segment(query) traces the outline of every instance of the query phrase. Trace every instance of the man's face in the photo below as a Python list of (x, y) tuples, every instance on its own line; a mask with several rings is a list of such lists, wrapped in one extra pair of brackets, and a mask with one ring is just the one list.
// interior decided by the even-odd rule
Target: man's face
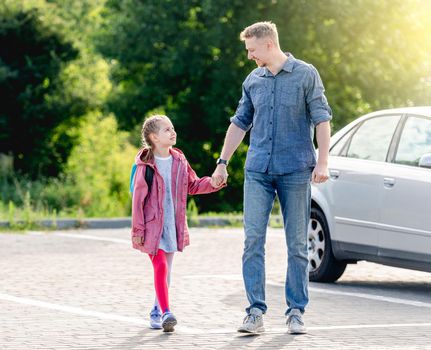
[(264, 67), (268, 64), (268, 60), (270, 53), (270, 40), (267, 38), (260, 38), (252, 37), (245, 39), (245, 43), (246, 49), (248, 53), (247, 57), (251, 60), (254, 60), (259, 67)]

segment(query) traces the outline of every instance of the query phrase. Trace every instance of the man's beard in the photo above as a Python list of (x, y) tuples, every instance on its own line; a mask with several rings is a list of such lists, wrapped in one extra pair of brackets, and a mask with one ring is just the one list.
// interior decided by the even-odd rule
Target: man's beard
[(258, 67), (266, 67), (267, 65), (267, 64), (261, 61), (256, 60), (255, 63), (256, 63)]

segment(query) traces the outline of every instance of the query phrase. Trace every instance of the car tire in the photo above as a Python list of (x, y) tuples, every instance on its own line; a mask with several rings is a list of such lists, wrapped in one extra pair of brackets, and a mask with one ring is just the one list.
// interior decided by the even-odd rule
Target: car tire
[(308, 234), (309, 270), (309, 280), (313, 282), (335, 282), (342, 275), (345, 270), (347, 263), (342, 261), (336, 260), (333, 254), (329, 230), (325, 216), (319, 208), (315, 207), (311, 209), (311, 213)]

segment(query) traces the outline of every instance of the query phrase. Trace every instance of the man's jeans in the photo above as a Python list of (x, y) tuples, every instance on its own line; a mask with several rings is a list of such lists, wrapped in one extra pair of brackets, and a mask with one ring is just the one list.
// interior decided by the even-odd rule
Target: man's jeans
[(286, 241), (288, 249), (288, 265), (286, 278), (285, 293), (287, 307), (286, 314), (294, 308), (304, 312), (308, 301), (308, 263), (307, 236), (310, 213), (311, 191), (311, 168), (307, 170), (283, 175), (272, 175), (245, 170), (244, 197), (244, 217), (245, 243), (243, 257), (243, 276), (246, 292), (250, 305), (246, 310), (247, 314), (253, 308), (260, 308), (265, 314), (267, 307), (265, 300), (265, 246), (267, 225), (276, 194), (278, 195), (283, 216)]

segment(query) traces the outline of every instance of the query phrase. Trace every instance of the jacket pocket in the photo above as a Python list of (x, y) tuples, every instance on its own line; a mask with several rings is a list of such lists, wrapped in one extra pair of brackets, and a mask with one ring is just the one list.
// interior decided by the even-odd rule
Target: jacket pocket
[(157, 214), (153, 213), (150, 215), (145, 215), (144, 223), (147, 225), (148, 224), (152, 222), (156, 219), (156, 215)]

